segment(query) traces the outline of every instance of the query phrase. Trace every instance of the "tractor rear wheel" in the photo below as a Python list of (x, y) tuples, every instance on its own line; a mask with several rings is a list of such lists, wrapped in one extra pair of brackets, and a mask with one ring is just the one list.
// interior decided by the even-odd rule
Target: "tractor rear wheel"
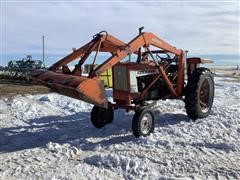
[(91, 121), (94, 127), (98, 128), (102, 128), (103, 127), (107, 124), (112, 123), (113, 121), (114, 116), (113, 109), (110, 107), (107, 109), (101, 107), (95, 106), (94, 106), (91, 113)]
[(144, 108), (137, 110), (133, 118), (132, 123), (132, 130), (135, 137), (144, 136), (146, 136), (153, 132), (155, 127), (155, 115), (153, 111), (149, 108), (148, 107), (144, 107)]
[(192, 75), (188, 78), (188, 83), (185, 90), (185, 104), (186, 112), (191, 119), (195, 120), (199, 118), (204, 118), (208, 116), (211, 110), (212, 104), (213, 104), (214, 94), (214, 82), (212, 73), (208, 69), (204, 68), (198, 68), (193, 71)]

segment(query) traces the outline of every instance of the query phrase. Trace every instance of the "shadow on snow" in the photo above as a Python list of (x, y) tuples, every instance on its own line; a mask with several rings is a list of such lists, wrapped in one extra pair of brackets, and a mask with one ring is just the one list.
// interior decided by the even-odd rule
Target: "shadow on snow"
[[(131, 126), (133, 114), (126, 114), (124, 110), (115, 110), (115, 118), (113, 123), (108, 125), (101, 129), (97, 129), (93, 127), (90, 121), (90, 112), (82, 112), (71, 115), (63, 116), (49, 116), (33, 119), (27, 121), (28, 125), (26, 126), (20, 126), (0, 129), (0, 153), (11, 152), (39, 147), (43, 147), (50, 142), (53, 142), (61, 144), (66, 143), (79, 146), (83, 150), (94, 150), (98, 145), (107, 146), (111, 145), (115, 143), (121, 142), (138, 141), (132, 134), (131, 130)], [(178, 123), (181, 121), (189, 121), (189, 119), (186, 115), (182, 114), (172, 114), (168, 113), (162, 114), (158, 111), (156, 111), (156, 127), (161, 126), (173, 125)], [(97, 143), (90, 140), (94, 138), (97, 139)]]

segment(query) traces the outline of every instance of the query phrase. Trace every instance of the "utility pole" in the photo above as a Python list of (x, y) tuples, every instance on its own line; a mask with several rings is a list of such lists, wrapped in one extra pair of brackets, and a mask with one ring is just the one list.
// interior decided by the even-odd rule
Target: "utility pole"
[(45, 65), (45, 44), (44, 40), (45, 36), (43, 34), (42, 39), (42, 60), (44, 67)]

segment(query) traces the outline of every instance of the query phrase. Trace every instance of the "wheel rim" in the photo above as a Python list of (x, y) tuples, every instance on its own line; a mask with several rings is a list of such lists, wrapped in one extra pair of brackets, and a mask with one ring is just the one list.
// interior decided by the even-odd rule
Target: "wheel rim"
[(150, 113), (146, 113), (146, 115), (145, 113), (141, 120), (141, 126), (140, 124), (141, 132), (144, 134), (148, 134), (150, 132), (152, 125), (153, 119)]
[(202, 84), (200, 89), (199, 98), (199, 104), (203, 112), (207, 112), (209, 110), (210, 98), (210, 87), (209, 80), (207, 79), (205, 79)]

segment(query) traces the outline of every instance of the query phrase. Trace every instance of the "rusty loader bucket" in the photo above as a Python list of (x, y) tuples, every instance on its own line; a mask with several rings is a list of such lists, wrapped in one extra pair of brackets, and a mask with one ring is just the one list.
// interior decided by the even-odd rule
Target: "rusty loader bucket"
[(34, 81), (38, 83), (42, 84), (48, 87), (53, 90), (53, 91), (58, 93), (64, 95), (90, 103), (101, 107), (107, 108), (108, 104), (108, 102), (106, 96), (106, 91), (105, 91), (103, 83), (97, 78), (92, 78), (92, 79), (85, 77), (81, 76), (77, 76), (55, 72), (48, 70), (36, 70), (38, 71), (34, 71), (31, 75)]

